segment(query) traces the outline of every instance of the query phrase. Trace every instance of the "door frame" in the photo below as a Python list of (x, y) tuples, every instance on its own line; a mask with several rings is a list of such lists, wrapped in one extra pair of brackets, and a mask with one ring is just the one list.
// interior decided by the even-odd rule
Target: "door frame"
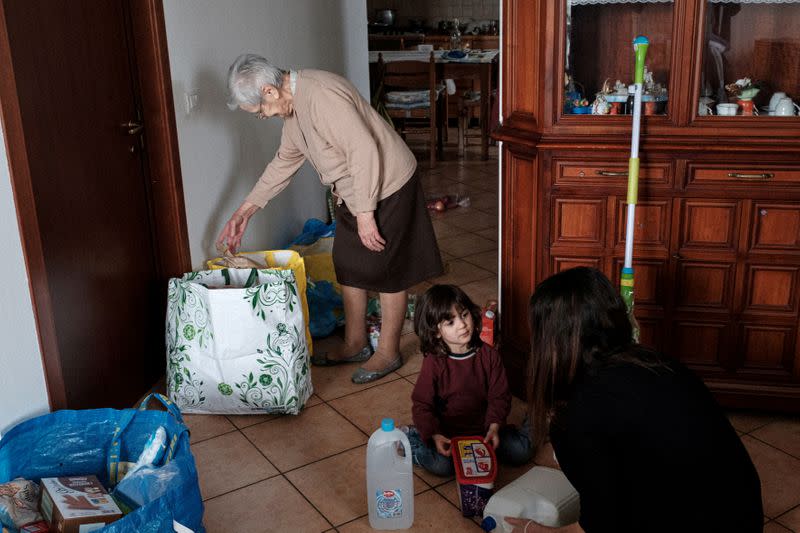
[[(146, 128), (146, 159), (151, 195), (153, 217), (156, 221), (154, 250), (159, 279), (165, 281), (191, 269), (189, 246), (168, 53), (162, 0), (137, 0), (130, 3), (130, 21), (138, 86), (141, 93), (142, 118)], [(29, 286), (51, 410), (67, 408), (65, 385), (63, 378), (54, 319), (53, 301), (48, 284), (24, 132), (5, 13), (5, 0), (0, 0), (0, 70), (4, 73), (0, 78), (0, 118), (5, 134), (5, 142), (23, 252), (29, 279)]]

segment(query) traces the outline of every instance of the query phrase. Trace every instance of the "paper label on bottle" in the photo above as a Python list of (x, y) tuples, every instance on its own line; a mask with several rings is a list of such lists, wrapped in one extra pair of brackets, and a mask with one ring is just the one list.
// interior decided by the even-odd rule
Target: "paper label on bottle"
[(394, 518), (398, 518), (402, 516), (403, 506), (401, 489), (385, 490), (379, 490), (376, 491), (376, 512), (378, 517), (382, 519)]

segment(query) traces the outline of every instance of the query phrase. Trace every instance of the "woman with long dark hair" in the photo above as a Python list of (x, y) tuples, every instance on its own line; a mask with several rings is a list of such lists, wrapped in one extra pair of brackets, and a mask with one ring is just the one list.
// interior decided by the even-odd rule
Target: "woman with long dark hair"
[[(581, 513), (579, 521), (563, 531), (612, 532), (762, 531), (763, 519), (759, 478), (745, 447), (701, 380), (679, 362), (634, 343), (625, 304), (609, 280), (598, 270), (581, 267), (558, 273), (539, 284), (529, 303), (532, 354), (530, 359), (529, 406), (533, 445), (538, 446), (550, 440), (561, 469), (580, 494)], [(530, 520), (510, 520), (519, 532), (554, 531)]]

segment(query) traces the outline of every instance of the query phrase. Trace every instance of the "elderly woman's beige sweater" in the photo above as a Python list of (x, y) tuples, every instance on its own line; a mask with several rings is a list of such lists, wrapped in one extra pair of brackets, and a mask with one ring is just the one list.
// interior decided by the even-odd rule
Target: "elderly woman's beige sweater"
[(350, 82), (339, 75), (319, 70), (299, 70), (297, 76), (293, 99), (293, 114), (284, 119), (281, 142), (276, 155), (266, 168), (246, 200), (262, 207), (288, 185), (290, 179), (306, 159), (315, 167), (323, 184), (332, 187), (334, 194), (342, 200), (353, 214), (374, 210), (378, 202), (400, 189), (413, 174), (416, 168), (416, 159), (400, 136), (370, 105)]

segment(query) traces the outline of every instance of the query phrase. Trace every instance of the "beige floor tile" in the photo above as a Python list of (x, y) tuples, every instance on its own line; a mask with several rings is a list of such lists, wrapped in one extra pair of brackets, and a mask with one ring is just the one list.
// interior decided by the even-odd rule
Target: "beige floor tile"
[(283, 417), (241, 430), (245, 435), (282, 473), (365, 443), (367, 438), (361, 431), (324, 403), (301, 411), (301, 415)]
[(461, 287), (479, 307), (485, 305), (488, 300), (498, 300), (498, 281), (496, 277), (493, 277), (467, 284)]
[(190, 442), (194, 444), (235, 430), (236, 428), (225, 416), (219, 415), (197, 415), (185, 414), (183, 418), (190, 431)]
[(487, 229), (474, 232), (475, 234), (492, 241), (496, 243), (498, 240), (498, 227), (487, 228)]
[(332, 527), (282, 475), (224, 495), (206, 502), (204, 521), (208, 533), (229, 533), (235, 531), (254, 533), (268, 533), (280, 531), (305, 532), (320, 532), (328, 530)]
[(497, 242), (484, 238), (474, 234), (464, 234), (438, 240), (441, 249), (455, 257), (460, 258), (465, 256), (488, 251), (493, 250), (497, 248)]
[(428, 280), (432, 283), (437, 284), (450, 284), (460, 286), (475, 281), (488, 278), (496, 278), (496, 274), (492, 272), (465, 260), (454, 259), (446, 262), (445, 267), (445, 274), (439, 277)]
[(438, 239), (459, 235), (465, 233), (465, 230), (450, 224), (443, 219), (437, 219), (432, 221), (433, 226), (436, 237)]
[[(366, 446), (362, 446), (287, 473), (286, 476), (299, 491), (335, 526), (355, 519), (368, 513), (366, 486)], [(415, 493), (423, 492), (429, 488), (425, 482), (414, 476), (414, 487)]]
[[(427, 184), (423, 184), (426, 199), (440, 198), (444, 196), (452, 196), (457, 201), (465, 196), (469, 196), (472, 188), (447, 176), (443, 176), (441, 180)], [(437, 218), (451, 212), (451, 210), (441, 212), (430, 210), (432, 217)], [(458, 210), (457, 206), (452, 208), (453, 211)]]
[(800, 506), (798, 506), (777, 518), (776, 521), (777, 522), (791, 530), (796, 532), (800, 532)]
[(420, 371), (422, 365), (423, 357), (419, 349), (419, 340), (415, 333), (401, 337), (401, 354), (403, 355), (404, 365), (396, 371), (399, 375), (404, 376), (417, 373)]
[(763, 426), (776, 419), (778, 417), (767, 413), (763, 413), (751, 411), (728, 411), (727, 414), (729, 420), (735, 429), (743, 433), (748, 433)]
[(429, 472), (423, 468), (415, 465), (414, 469), (414, 473), (427, 483), (430, 487), (436, 487), (446, 483), (453, 480), (455, 476), (438, 476)]
[(471, 206), (481, 210), (489, 208), (496, 208), (499, 204), (499, 195), (495, 193), (483, 191), (478, 191), (475, 195), (471, 196), (470, 200)]
[(204, 499), (208, 499), (276, 475), (278, 472), (240, 432), (235, 431), (192, 445), (192, 449), (198, 469), (201, 492)]
[[(467, 518), (462, 517), (459, 510), (434, 490), (430, 490), (415, 497), (414, 506), (414, 524), (408, 531), (412, 533), (423, 532), (439, 533), (446, 532), (477, 532), (481, 531), (477, 524)], [(340, 533), (356, 533), (373, 531), (369, 526), (368, 518), (364, 517), (358, 520), (339, 527)]]
[(761, 482), (764, 513), (768, 517), (773, 518), (782, 514), (800, 504), (800, 460), (746, 435), (742, 439), (757, 469)]
[(750, 435), (774, 446), (797, 458), (800, 458), (800, 418), (781, 417), (783, 418), (772, 422), (751, 432)]
[[(284, 415), (253, 415), (227, 415), (227, 417), (237, 428), (241, 429), (255, 425)], [(317, 395), (313, 394), (306, 403), (304, 408), (307, 408), (323, 402)]]
[(364, 390), (369, 388), (401, 378), (398, 374), (393, 372), (376, 381), (365, 384), (356, 384), (351, 381), (351, 377), (354, 371), (358, 368), (358, 364), (354, 363), (352, 364), (345, 364), (326, 367), (320, 367), (316, 366), (312, 367), (312, 382), (314, 386), (315, 393), (321, 398), (326, 401)]
[(480, 210), (475, 210), (469, 213), (461, 214), (447, 220), (447, 223), (456, 227), (472, 232), (483, 230), (489, 228), (495, 228), (499, 225), (497, 217)]
[(765, 533), (785, 533), (793, 531), (785, 527), (774, 521), (765, 524), (763, 531)]
[(492, 216), (495, 220), (499, 220), (499, 204), (491, 204), (480, 209), (480, 210)]
[(283, 415), (255, 415), (227, 415), (228, 420), (239, 429), (241, 429), (255, 425), (278, 417)]
[(380, 426), (382, 418), (394, 418), (396, 427), (412, 424), (411, 408), (412, 404), (411, 397), (413, 386), (403, 378), (395, 381), (354, 394), (330, 401), (329, 405), (367, 434), (371, 435)]
[(416, 384), (419, 374), (420, 373), (415, 373), (417, 374), (413, 374), (405, 376), (404, 377), (404, 378), (414, 384)]
[(491, 272), (494, 277), (497, 277), (498, 265), (498, 252), (496, 249), (487, 252), (466, 256), (462, 260), (472, 264), (473, 264), (487, 271)]
[(459, 496), (459, 486), (457, 481), (454, 479), (436, 487), (434, 490), (450, 502), (459, 510), (461, 510), (461, 506)]

